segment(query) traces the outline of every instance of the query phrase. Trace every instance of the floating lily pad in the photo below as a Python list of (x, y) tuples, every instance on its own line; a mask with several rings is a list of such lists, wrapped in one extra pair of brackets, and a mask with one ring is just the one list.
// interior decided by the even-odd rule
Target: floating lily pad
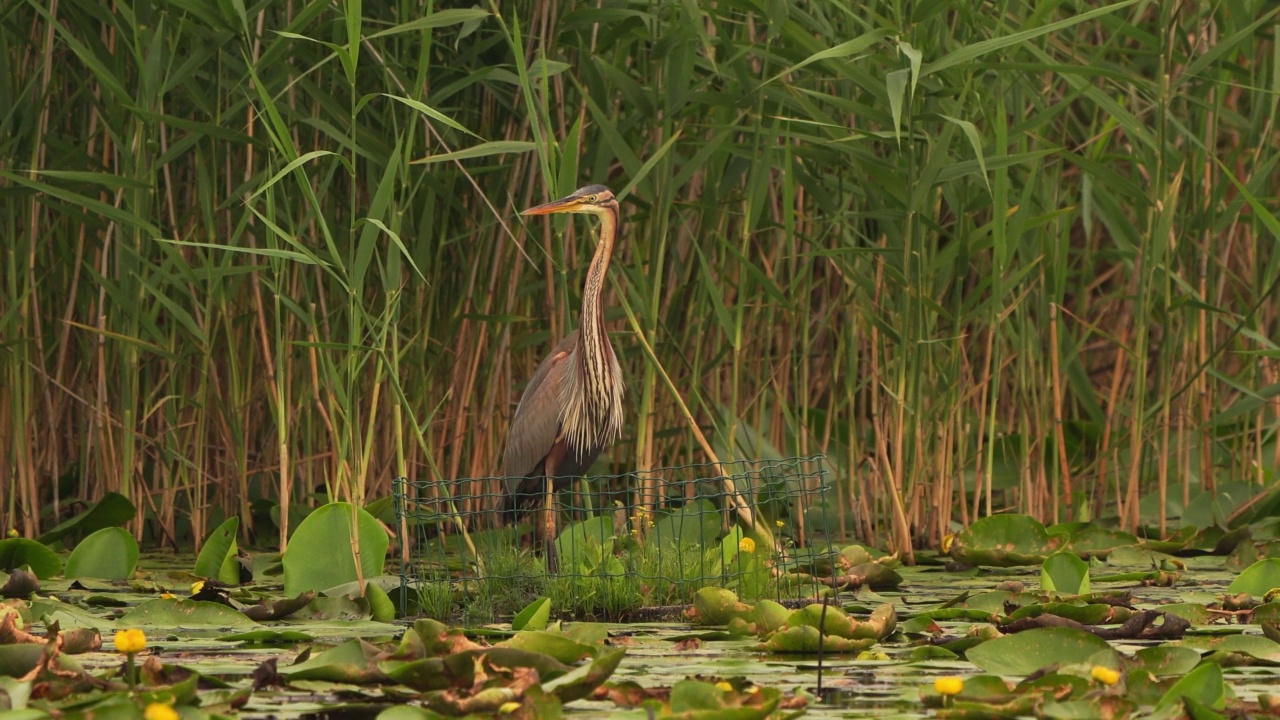
[(245, 628), (254, 627), (258, 624), (234, 609), (218, 603), (201, 601), (157, 599), (145, 602), (120, 618), (119, 623), (123, 626), (165, 628)]
[(967, 530), (953, 536), (948, 554), (954, 559), (967, 565), (981, 565), (1003, 567), (1040, 564), (1049, 555), (1064, 547), (1068, 539), (1068, 535), (1050, 535), (1042, 524), (1027, 515), (1010, 515), (991, 516), (977, 520)]
[(238, 585), (240, 581), (240, 568), (237, 559), (237, 547), (236, 536), (239, 526), (239, 518), (234, 516), (229, 518), (208, 535), (197, 558), (193, 572), (198, 577), (217, 580), (226, 585)]
[(1045, 591), (1071, 595), (1079, 595), (1088, 593), (1090, 589), (1088, 564), (1072, 553), (1059, 552), (1049, 556), (1042, 564), (1041, 585)]
[(354, 639), (348, 641), (297, 664), (279, 670), (280, 674), (291, 679), (307, 679), (359, 684), (382, 682), (388, 679), (375, 662), (383, 653), (377, 646), (361, 639)]
[(563, 663), (571, 665), (584, 658), (593, 656), (596, 648), (575, 641), (562, 635), (543, 631), (526, 630), (517, 634), (500, 646), (515, 648), (548, 655)]
[(1248, 593), (1258, 598), (1262, 598), (1271, 589), (1280, 588), (1280, 558), (1272, 558), (1257, 561), (1240, 573), (1233, 581), (1228, 588), (1228, 593)]
[(527, 605), (512, 621), (512, 630), (516, 631), (525, 630), (546, 630), (550, 616), (550, 600), (546, 598), (540, 598)]
[(62, 571), (62, 563), (57, 554), (41, 543), (23, 538), (0, 539), (0, 570), (10, 572), (27, 565), (38, 579), (48, 579), (56, 576)]
[(67, 560), (65, 574), (67, 578), (96, 578), (112, 580), (123, 580), (132, 577), (137, 562), (139, 551), (137, 541), (129, 531), (116, 527), (109, 527), (97, 531), (87, 537), (76, 546)]
[(1212, 664), (1203, 664), (1180, 679), (1170, 688), (1156, 705), (1156, 714), (1168, 707), (1173, 706), (1188, 700), (1197, 704), (1220, 710), (1225, 707), (1226, 690), (1220, 666)]
[(1039, 628), (986, 641), (966, 651), (966, 658), (984, 671), (1000, 675), (1029, 675), (1051, 665), (1059, 665), (1086, 662), (1098, 652), (1115, 652), (1105, 640), (1086, 632), (1070, 628)]
[(72, 534), (84, 536), (105, 528), (118, 527), (133, 519), (136, 514), (135, 506), (124, 496), (115, 492), (106, 492), (102, 498), (87, 510), (63, 522), (36, 538), (36, 542), (45, 545), (53, 544), (62, 538)]
[[(330, 503), (313, 511), (295, 531), (283, 558), (285, 593), (292, 597), (308, 590), (322, 590), (359, 579), (360, 575), (367, 578), (382, 575), (389, 539), (387, 533), (380, 523), (366, 512), (347, 503)], [(355, 543), (358, 539), (360, 574), (356, 571)], [(353, 521), (357, 534), (353, 538)]]
[(263, 622), (286, 618), (311, 604), (317, 595), (314, 591), (307, 591), (295, 597), (274, 600), (269, 603), (264, 599), (259, 601), (256, 605), (244, 609), (243, 614), (256, 622)]

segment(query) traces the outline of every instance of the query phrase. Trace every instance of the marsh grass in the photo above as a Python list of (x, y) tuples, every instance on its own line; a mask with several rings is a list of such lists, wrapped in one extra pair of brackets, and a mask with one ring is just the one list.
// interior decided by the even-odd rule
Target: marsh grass
[[(608, 182), (624, 201), (624, 237), (610, 277), (609, 319), (627, 379), (627, 433), (597, 467), (606, 473), (705, 460), (690, 418), (723, 459), (826, 453), (835, 483), (839, 533), (909, 554), (980, 516), (1014, 509), (1050, 521), (1096, 518), (1159, 535), (1226, 482), (1271, 483), (1280, 464), (1280, 301), (1277, 6), (1265, 0), (1188, 3), (1070, 1), (1059, 3), (822, 3), (496, 2), (479, 8), (435, 10), (411, 2), (206, 4), (174, 0), (111, 13), (92, 0), (13, 4), (2, 23), (4, 152), (0, 154), (0, 522), (32, 537), (70, 512), (64, 503), (121, 491), (143, 510), (134, 530), (164, 545), (197, 543), (221, 516), (240, 514), (244, 543), (283, 544), (293, 503), (387, 495), (394, 475), (440, 480), (492, 476), (523, 383), (552, 342), (573, 327), (591, 243), (585, 224), (560, 220), (524, 227), (516, 212), (588, 182)], [(441, 502), (484, 495), (439, 487)], [(250, 512), (262, 500), (280, 505), (275, 515)]]

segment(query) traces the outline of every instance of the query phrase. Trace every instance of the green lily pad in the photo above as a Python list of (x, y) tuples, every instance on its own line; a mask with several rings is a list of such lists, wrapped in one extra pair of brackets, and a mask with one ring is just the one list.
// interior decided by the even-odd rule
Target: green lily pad
[(240, 568), (237, 559), (237, 546), (236, 537), (240, 519), (236, 516), (232, 516), (225, 521), (208, 536), (197, 558), (193, 572), (198, 577), (216, 580), (226, 585), (238, 585), (240, 581)]
[(353, 639), (316, 655), (300, 663), (279, 669), (280, 674), (292, 680), (323, 680), (346, 683), (363, 684), (385, 682), (388, 678), (375, 662), (382, 654), (382, 649), (362, 639)]
[(1162, 645), (1153, 647), (1142, 648), (1135, 653), (1135, 657), (1141, 664), (1144, 669), (1156, 676), (1177, 676), (1184, 675), (1193, 669), (1200, 663), (1201, 654), (1190, 648), (1170, 645)]
[(255, 645), (290, 645), (307, 642), (313, 642), (315, 637), (307, 633), (295, 630), (282, 630), (264, 629), (226, 635), (216, 638), (220, 641), (249, 643)]
[(1040, 564), (1048, 556), (1059, 550), (1067, 543), (1068, 535), (1050, 535), (1042, 524), (1028, 515), (992, 515), (978, 520), (966, 530), (953, 536), (948, 554), (954, 559), (967, 565), (977, 566), (981, 565), (1003, 567)]
[(721, 515), (718, 509), (706, 499), (700, 498), (669, 512), (659, 512), (654, 517), (654, 525), (645, 537), (647, 542), (664, 544), (676, 547), (690, 545), (697, 547), (710, 547), (721, 534)]
[(527, 630), (546, 630), (550, 616), (550, 599), (544, 597), (534, 601), (528, 605), (519, 613), (515, 617), (512, 622), (512, 630), (516, 631)]
[(966, 651), (966, 658), (984, 671), (1000, 675), (1029, 675), (1053, 664), (1061, 665), (1086, 662), (1098, 652), (1115, 652), (1105, 640), (1086, 632), (1071, 628), (1039, 628), (986, 641)]
[(751, 606), (739, 601), (737, 595), (731, 591), (726, 589), (709, 587), (698, 590), (694, 597), (693, 609), (695, 622), (714, 625), (726, 625), (735, 617), (749, 619), (752, 610)]
[(1280, 587), (1280, 558), (1272, 558), (1257, 561), (1240, 573), (1233, 581), (1228, 588), (1229, 593), (1234, 594), (1245, 592), (1261, 599), (1269, 590)]
[(818, 629), (825, 635), (851, 639), (868, 639), (878, 640), (893, 632), (896, 627), (896, 612), (893, 603), (885, 603), (876, 608), (867, 621), (860, 621), (850, 616), (840, 607), (812, 604), (793, 612), (785, 624), (789, 627), (811, 626)]
[[(321, 590), (359, 579), (360, 574), (369, 579), (382, 574), (389, 541), (387, 533), (380, 523), (365, 511), (348, 503), (331, 503), (317, 509), (309, 515), (296, 530), (283, 557), (285, 594), (295, 596), (308, 590)], [(362, 573), (357, 574), (352, 531), (354, 521), (359, 545), (359, 565)]]
[(105, 528), (119, 527), (135, 517), (136, 510), (133, 504), (123, 495), (113, 492), (106, 492), (102, 498), (87, 510), (61, 523), (34, 540), (40, 544), (49, 545), (70, 534), (87, 535)]
[(218, 603), (201, 601), (160, 599), (155, 599), (143, 603), (121, 617), (119, 621), (121, 626), (164, 628), (244, 628), (255, 627), (259, 624), (232, 608)]
[(0, 539), (0, 570), (10, 572), (27, 565), (38, 579), (48, 579), (56, 576), (62, 571), (62, 563), (58, 555), (43, 544), (39, 542), (23, 538)]
[(1280, 644), (1268, 638), (1256, 635), (1231, 635), (1226, 637), (1211, 640), (1208, 645), (1209, 649), (1218, 653), (1229, 653), (1243, 655), (1259, 660), (1272, 665), (1280, 664)]
[(579, 643), (562, 635), (543, 631), (528, 630), (518, 633), (499, 646), (514, 648), (547, 655), (569, 666), (584, 658), (594, 655), (596, 649), (591, 646)]
[(816, 627), (808, 625), (785, 628), (771, 635), (760, 648), (767, 651), (781, 653), (848, 653), (859, 652), (869, 649), (879, 641), (873, 637), (853, 639), (834, 636), (823, 636)]
[(1203, 664), (1180, 679), (1170, 688), (1156, 705), (1156, 714), (1166, 708), (1188, 700), (1218, 710), (1225, 708), (1226, 691), (1221, 668), (1214, 664)]
[(87, 537), (77, 545), (68, 558), (65, 569), (65, 575), (69, 578), (96, 578), (114, 580), (123, 580), (131, 577), (135, 569), (139, 553), (137, 541), (129, 531), (118, 527), (109, 527), (97, 531)]
[(777, 707), (781, 699), (781, 693), (773, 688), (758, 688), (757, 693), (747, 694), (734, 691), (726, 692), (709, 682), (690, 679), (676, 683), (672, 688), (669, 704), (670, 717), (686, 720), (762, 720), (770, 716)]
[[(1083, 557), (1093, 557), (1106, 558), (1113, 550), (1123, 547), (1136, 545), (1139, 541), (1137, 537), (1129, 533), (1088, 523), (1070, 533), (1070, 539), (1067, 548), (1070, 552)], [(1056, 534), (1059, 530), (1059, 526), (1052, 526), (1046, 530), (1052, 535)]]
[(1041, 575), (1041, 586), (1046, 591), (1069, 595), (1078, 595), (1090, 593), (1089, 565), (1074, 554), (1067, 552), (1060, 552), (1049, 556), (1042, 564)]
[(591, 663), (580, 666), (563, 675), (543, 684), (543, 690), (555, 694), (563, 704), (587, 697), (613, 675), (626, 653), (624, 649), (616, 649), (600, 653)]

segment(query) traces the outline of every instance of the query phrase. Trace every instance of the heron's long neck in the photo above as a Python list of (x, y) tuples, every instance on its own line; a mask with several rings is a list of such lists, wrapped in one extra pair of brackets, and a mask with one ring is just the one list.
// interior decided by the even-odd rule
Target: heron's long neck
[(602, 402), (608, 393), (613, 371), (612, 351), (604, 325), (603, 302), (603, 287), (618, 230), (618, 213), (616, 205), (603, 207), (605, 211), (599, 214), (601, 221), (600, 238), (588, 271), (584, 290), (579, 341), (589, 395)]

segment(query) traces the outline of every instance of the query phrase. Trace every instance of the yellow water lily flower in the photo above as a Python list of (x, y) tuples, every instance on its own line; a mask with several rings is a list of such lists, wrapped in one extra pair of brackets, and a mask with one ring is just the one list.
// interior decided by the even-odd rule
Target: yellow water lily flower
[(205, 581), (201, 580), (192, 584), (191, 589), (191, 594), (194, 595), (198, 594), (204, 587)]
[(1091, 677), (1095, 680), (1103, 684), (1108, 686), (1116, 684), (1119, 680), (1121, 676), (1120, 672), (1114, 669), (1103, 666), (1093, 666), (1091, 672)]
[(720, 691), (728, 693), (733, 691), (732, 685), (726, 681), (721, 681), (716, 683), (715, 687)]
[(172, 706), (162, 703), (149, 703), (144, 711), (144, 716), (145, 720), (179, 720), (179, 714)]
[(129, 654), (134, 654), (142, 651), (146, 646), (146, 638), (144, 633), (141, 629), (133, 628), (119, 631), (114, 635), (114, 645), (118, 652)]
[(957, 695), (962, 692), (964, 683), (962, 678), (953, 676), (935, 678), (934, 687), (939, 694), (946, 696), (952, 696)]
[(740, 541), (738, 546), (740, 551), (749, 554), (754, 553), (756, 546), (755, 541), (749, 537), (743, 537)]

